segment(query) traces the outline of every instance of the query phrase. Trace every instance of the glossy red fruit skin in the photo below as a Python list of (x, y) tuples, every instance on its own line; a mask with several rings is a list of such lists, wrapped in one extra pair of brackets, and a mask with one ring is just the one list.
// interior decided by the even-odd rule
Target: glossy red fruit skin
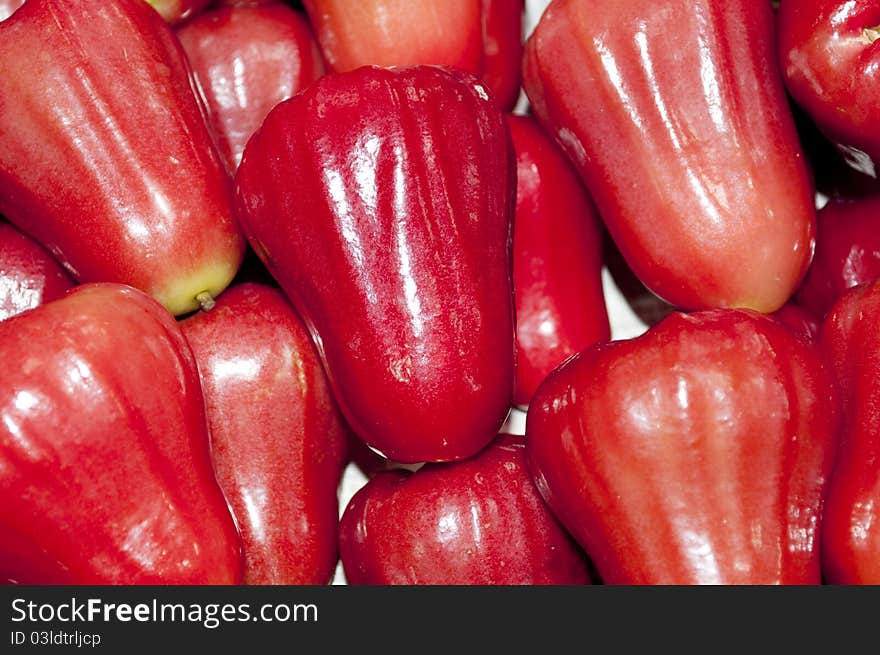
[(854, 286), (880, 279), (880, 194), (858, 199), (832, 199), (819, 211), (816, 252), (803, 283), (796, 293), (797, 301), (822, 321), (830, 308), (846, 290)]
[(342, 517), (339, 529), (340, 552), (347, 584), (390, 585), (566, 585), (590, 583), (585, 557), (543, 502), (526, 469), (524, 438), (502, 435), (479, 454), (462, 462), (426, 465), (414, 473), (388, 472), (378, 474), (353, 496)]
[(527, 405), (539, 384), (552, 370), (570, 356), (595, 343), (610, 340), (610, 328), (601, 279), (603, 255), (601, 222), (579, 178), (564, 155), (544, 133), (532, 117), (507, 116), (517, 158), (517, 201), (514, 225), (514, 281), (517, 334), (517, 365), (514, 403), (521, 406)]
[(305, 15), (280, 2), (259, 5), (221, 6), (203, 13), (178, 29), (177, 33), (206, 99), (214, 130), (218, 137), (220, 150), (230, 171), (236, 170), (247, 141), (275, 105), (291, 96), (321, 76), (324, 71), (323, 62)]
[(0, 323), (0, 351), (5, 371), (0, 381), (0, 544), (0, 579), (27, 584), (235, 584), (241, 580), (241, 553), (238, 532), (212, 472), (203, 400), (194, 357), (174, 320), (159, 304), (134, 288), (98, 282), (81, 286), (59, 299)]
[(387, 457), (403, 463), (462, 459), (476, 453), (498, 432), (509, 411), (513, 393), (515, 353), (511, 254), (516, 175), (511, 142), (503, 117), (477, 80), (463, 71), (430, 66), (391, 69), (365, 67), (350, 73), (328, 75), (274, 109), (249, 143), (236, 176), (238, 216), (249, 241), (311, 329), (341, 409), (354, 433)]
[(0, 321), (4, 320), (62, 296), (74, 283), (54, 258), (41, 246), (8, 223), (0, 222)]
[(347, 72), (366, 65), (387, 67), (423, 64), (457, 67), (475, 74), (479, 72), (482, 46), (481, 9), (479, 0), (361, 0), (355, 3), (348, 0), (304, 0), (303, 4), (308, 14), (329, 70), (336, 72)]
[(481, 0), (482, 48), (482, 56), (480, 68), (480, 78), (493, 92), (495, 99), (502, 111), (512, 112), (517, 102), (521, 88), (521, 69), (523, 42), (523, 16), (525, 8), (525, 0)]
[(23, 5), (24, 0), (0, 0), (0, 21), (5, 20), (11, 16), (17, 9)]
[(95, 3), (88, 0), (30, 0), (0, 27), (0, 213), (47, 248), (79, 282), (101, 281), (127, 283), (152, 295), (176, 315), (200, 307), (195, 297), (205, 290), (216, 298), (233, 277), (244, 253), (244, 241), (232, 217), (230, 178), (217, 152), (192, 87), (184, 53), (170, 28), (141, 0)]
[(345, 461), (347, 429), (339, 413), (308, 331), (281, 292), (265, 285), (246, 283), (229, 288), (210, 312), (199, 312), (180, 324), (198, 362), (210, 428), (214, 471), (237, 520), (244, 546), (245, 584), (327, 584), (332, 578), (337, 560), (338, 484)]
[(650, 290), (678, 308), (746, 307), (764, 312), (774, 312), (790, 297), (803, 276), (812, 255), (815, 226), (814, 192), (773, 52), (773, 13), (769, 3), (737, 0), (720, 3), (706, 0), (607, 2), (596, 0), (553, 0), (525, 45), (523, 77), (525, 89), (536, 117), (560, 143), (578, 169), (610, 233), (631, 268)]
[(673, 313), (639, 338), (588, 348), (551, 374), (536, 393), (527, 418), (529, 467), (545, 500), (593, 560), (602, 580), (608, 584), (820, 584), (819, 535), (823, 499), (836, 445), (837, 409), (834, 385), (817, 349), (768, 317), (746, 310), (708, 310), (691, 314)]
[(820, 322), (815, 315), (794, 301), (789, 301), (778, 310), (769, 315), (793, 331), (807, 342), (815, 342), (818, 337), (820, 329)]
[(821, 345), (834, 369), (840, 387), (843, 418), (839, 448), (823, 517), (822, 547), (823, 569), (827, 581), (832, 584), (880, 584), (880, 381), (880, 336), (877, 326), (880, 321), (880, 280), (850, 289), (835, 303), (822, 324)]
[(196, 16), (212, 4), (213, 0), (146, 0), (162, 17), (165, 21), (171, 25), (178, 25)]
[(479, 76), (489, 88), (502, 111), (512, 111), (519, 97), (521, 82), (524, 0), (374, 0), (303, 0), (329, 69), (335, 72), (346, 72), (365, 65), (391, 66), (434, 65), (457, 67)]
[(853, 167), (877, 179), (880, 160), (880, 93), (880, 48), (876, 44), (880, 34), (880, 5), (874, 0), (815, 0), (808, 2), (785, 0), (778, 10), (778, 55), (787, 88), (796, 102), (803, 108), (822, 131), (835, 143)]

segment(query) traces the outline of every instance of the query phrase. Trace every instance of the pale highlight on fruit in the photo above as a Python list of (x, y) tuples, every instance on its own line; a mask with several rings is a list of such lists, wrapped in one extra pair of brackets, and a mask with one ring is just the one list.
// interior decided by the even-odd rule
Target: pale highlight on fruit
[(237, 271), (237, 267), (231, 265), (227, 262), (221, 262), (216, 264), (203, 267), (191, 275), (179, 278), (169, 283), (162, 288), (153, 290), (152, 295), (171, 313), (176, 316), (202, 308), (209, 310), (213, 307), (213, 299), (217, 298), (231, 282)]

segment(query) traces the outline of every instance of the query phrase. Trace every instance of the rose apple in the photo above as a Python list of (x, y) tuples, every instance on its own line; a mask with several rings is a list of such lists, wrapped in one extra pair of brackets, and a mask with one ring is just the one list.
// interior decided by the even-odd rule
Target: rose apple
[(536, 392), (526, 420), (530, 468), (542, 495), (594, 562), (603, 582), (612, 584), (820, 584), (819, 538), (824, 497), (836, 447), (837, 408), (834, 384), (817, 349), (769, 317), (747, 310), (715, 310), (672, 314), (638, 338), (587, 348), (554, 371)]
[(281, 292), (260, 284), (234, 285), (219, 299), (213, 311), (197, 313), (180, 324), (198, 363), (207, 406), (214, 470), (240, 527), (244, 548), (246, 584), (325, 584), (331, 579), (337, 560), (336, 536), (338, 516), (337, 487), (345, 461), (347, 429), (336, 406), (308, 332)]
[(836, 144), (851, 166), (876, 179), (880, 160), (880, 99), (880, 48), (876, 44), (880, 36), (880, 4), (875, 0), (786, 0), (780, 3), (778, 17), (778, 54), (786, 85), (792, 96), (824, 133)]
[(0, 213), (50, 251), (79, 282), (100, 281), (127, 283), (152, 295), (175, 315), (209, 304), (233, 278), (243, 256), (244, 242), (232, 216), (230, 179), (216, 149), (193, 89), (185, 56), (173, 32), (143, 0), (118, 0), (96, 3), (89, 0), (30, 0), (9, 19), (0, 24), (0, 201)]
[(822, 325), (821, 343), (833, 366), (842, 391), (843, 422), (840, 442), (823, 518), (822, 547), (824, 571), (827, 581), (833, 584), (880, 584), (880, 329), (880, 281), (851, 288), (834, 304)]
[(525, 0), (481, 0), (482, 52), (480, 78), (491, 89), (500, 108), (505, 111), (512, 111), (519, 97), (521, 86), (521, 69), (523, 38), (523, 15), (525, 8)]
[(598, 217), (587, 193), (569, 162), (531, 117), (509, 116), (508, 121), (517, 158), (517, 200), (514, 227), (514, 279), (517, 337), (516, 405), (527, 405), (537, 387), (550, 371), (571, 355), (593, 344), (610, 339), (610, 329), (601, 277), (603, 235)]
[(348, 584), (471, 585), (588, 584), (590, 580), (584, 555), (546, 507), (528, 474), (523, 437), (501, 436), (479, 454), (462, 462), (426, 465), (414, 473), (390, 472), (376, 474), (350, 501), (341, 520), (339, 530), (340, 552)]
[(131, 287), (106, 283), (81, 285), (63, 297), (0, 323), (0, 359), (5, 365), (0, 382), (0, 562), (0, 579), (29, 584), (232, 584), (241, 580), (241, 548), (238, 532), (212, 472), (203, 399), (194, 358), (175, 321), (157, 302)]
[(352, 433), (348, 445), (348, 451), (350, 460), (368, 479), (381, 472), (404, 469), (409, 470), (417, 470), (422, 463), (403, 464), (389, 460), (372, 449), (362, 440)]
[(275, 108), (248, 144), (235, 178), (239, 219), (250, 242), (313, 332), (337, 399), (350, 427), (367, 443), (391, 459), (405, 463), (461, 459), (477, 452), (497, 433), (509, 412), (514, 382), (514, 338), (511, 248), (516, 172), (509, 134), (503, 117), (477, 80), (463, 71), (430, 66), (389, 69), (367, 66), (349, 73), (327, 75)]
[(679, 308), (747, 307), (764, 312), (776, 311), (792, 295), (811, 260), (815, 227), (814, 192), (775, 59), (773, 13), (768, 2), (694, 0), (607, 2), (603, 0), (553, 0), (525, 45), (523, 83), (534, 113), (574, 161), (610, 233), (632, 270), (653, 292)]
[(304, 3), (329, 69), (335, 72), (347, 72), (364, 65), (391, 66), (406, 66), (420, 64), (432, 64), (457, 67), (475, 74), (479, 71), (481, 52), (481, 9), (479, 0), (361, 0), (355, 3), (345, 0), (305, 0)]
[(457, 67), (479, 76), (490, 89), (500, 107), (506, 111), (512, 110), (519, 95), (524, 4), (523, 0), (363, 0), (354, 3), (347, 0), (304, 0), (304, 5), (315, 28), (317, 38), (329, 68), (336, 72), (345, 72), (364, 65), (399, 66), (426, 64)]
[(176, 30), (205, 96), (214, 129), (219, 138), (220, 149), (231, 172), (236, 170), (247, 141), (275, 105), (291, 96), (323, 74), (323, 62), (305, 15), (280, 2), (268, 4), (247, 6), (222, 6), (203, 13)]

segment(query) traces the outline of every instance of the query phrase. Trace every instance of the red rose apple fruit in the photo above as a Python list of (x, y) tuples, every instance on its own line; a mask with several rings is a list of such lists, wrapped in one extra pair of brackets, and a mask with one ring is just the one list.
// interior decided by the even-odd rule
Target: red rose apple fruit
[(346, 72), (365, 65), (389, 66), (436, 65), (456, 67), (477, 75), (490, 89), (500, 108), (505, 111), (512, 110), (519, 96), (523, 27), (524, 0), (357, 0), (304, 0), (304, 5), (315, 28), (317, 38), (329, 68), (336, 72)]
[(827, 581), (832, 584), (880, 584), (880, 329), (880, 281), (851, 288), (834, 304), (822, 325), (821, 343), (834, 368), (841, 389), (843, 416), (840, 444), (823, 517), (822, 548), (823, 568)]
[(236, 170), (246, 143), (275, 105), (293, 95), (323, 74), (323, 62), (305, 15), (280, 2), (260, 5), (222, 6), (203, 13), (178, 29), (177, 33), (205, 96), (213, 127), (218, 136), (220, 149), (231, 172)]
[(652, 292), (674, 305), (687, 310), (742, 306), (768, 313), (784, 305), (801, 280), (812, 257), (815, 227), (814, 191), (774, 54), (774, 19), (770, 3), (750, 0), (693, 0), (608, 2), (604, 0), (553, 0), (525, 45), (523, 84), (536, 117), (559, 142), (578, 169), (610, 233), (632, 270)]
[(829, 139), (833, 141), (852, 167), (876, 179), (880, 162), (880, 63), (880, 48), (876, 45), (880, 36), (880, 4), (875, 0), (786, 0), (780, 3), (778, 15), (778, 54), (786, 85), (793, 98)]
[(610, 339), (610, 329), (601, 277), (603, 248), (601, 223), (587, 193), (569, 162), (530, 116), (509, 116), (508, 121), (517, 158), (517, 200), (514, 227), (514, 278), (517, 336), (517, 362), (515, 404), (527, 405), (541, 381), (569, 356), (595, 343)]
[(474, 77), (462, 71), (429, 65), (394, 69), (364, 67), (349, 73), (329, 74), (275, 108), (249, 143), (235, 177), (239, 220), (250, 242), (312, 331), (337, 400), (350, 426), (361, 439), (390, 459), (405, 463), (462, 459), (478, 452), (499, 430), (511, 408), (515, 357), (511, 252), (516, 172), (510, 136), (503, 116)]
[(155, 297), (171, 312), (179, 315), (210, 304), (232, 279), (242, 259), (245, 244), (232, 215), (231, 182), (204, 119), (203, 109), (194, 93), (186, 58), (173, 31), (143, 0), (96, 2), (89, 0), (30, 0), (0, 27), (0, 213), (50, 251), (79, 282), (117, 282), (131, 285)]
[(602, 580), (608, 584), (820, 584), (820, 537), (823, 502), (837, 444), (837, 401), (830, 371), (825, 368), (819, 350), (776, 321), (751, 310), (719, 310), (671, 314), (638, 338), (589, 347), (554, 371), (539, 388), (529, 409), (526, 427), (530, 469), (545, 500), (593, 560)]
[(113, 283), (84, 284), (58, 299), (0, 323), (0, 360), (5, 364), (0, 383), (0, 553), (0, 579), (29, 584), (235, 584), (241, 581), (242, 560), (239, 535), (211, 467), (205, 411), (196, 362), (176, 322), (157, 302), (133, 288)]
[(197, 360), (206, 401), (214, 469), (242, 533), (245, 562), (244, 582), (248, 584), (325, 584), (331, 580), (337, 561), (338, 484), (345, 461), (347, 429), (338, 411), (309, 333), (281, 292), (265, 285), (248, 283), (232, 286), (209, 312), (200, 312), (179, 323)]
[(426, 465), (414, 473), (399, 471), (376, 474), (351, 500), (344, 513), (339, 528), (340, 552), (348, 584), (418, 585), (465, 585), (588, 584), (590, 580), (584, 555), (550, 512), (535, 488), (526, 468), (524, 438), (502, 435), (475, 457), (461, 462)]

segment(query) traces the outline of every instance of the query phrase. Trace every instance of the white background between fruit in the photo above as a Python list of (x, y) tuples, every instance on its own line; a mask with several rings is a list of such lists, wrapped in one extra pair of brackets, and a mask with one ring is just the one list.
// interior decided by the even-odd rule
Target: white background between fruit
[[(610, 323), (612, 339), (625, 339), (637, 336), (646, 330), (647, 326), (634, 312), (615, 283), (608, 270), (603, 269), (602, 274), (605, 297)], [(344, 473), (339, 490), (339, 511), (341, 515), (350, 499), (366, 482), (366, 476), (351, 462)], [(550, 0), (525, 0), (526, 12), (524, 19), (524, 35), (527, 39)], [(525, 412), (514, 408), (500, 432), (514, 434), (525, 434)], [(345, 579), (341, 563), (338, 562), (332, 585), (345, 585)], [(525, 96), (522, 92), (514, 113), (527, 113), (528, 103)]]

